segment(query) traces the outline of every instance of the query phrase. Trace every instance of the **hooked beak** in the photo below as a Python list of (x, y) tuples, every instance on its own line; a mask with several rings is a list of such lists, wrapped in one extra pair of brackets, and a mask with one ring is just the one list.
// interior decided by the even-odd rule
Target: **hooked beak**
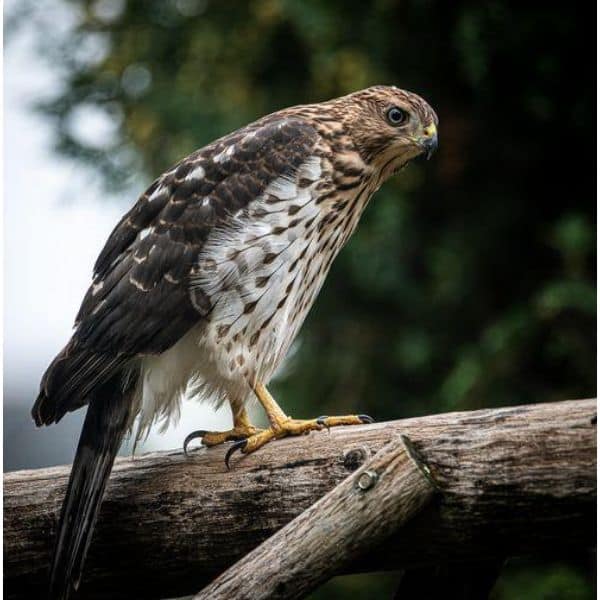
[(437, 148), (438, 144), (437, 128), (433, 123), (425, 127), (423, 131), (423, 135), (419, 139), (419, 143), (423, 149), (423, 153), (428, 161), (434, 152)]

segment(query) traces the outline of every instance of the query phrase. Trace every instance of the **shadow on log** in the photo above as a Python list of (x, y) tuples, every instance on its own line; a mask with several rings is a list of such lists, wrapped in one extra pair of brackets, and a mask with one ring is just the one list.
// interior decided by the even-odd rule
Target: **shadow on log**
[[(442, 494), (403, 528), (401, 534), (378, 543), (365, 556), (343, 567), (343, 572), (365, 572), (448, 562), (448, 556), (462, 562), (531, 553), (561, 552), (570, 547), (584, 548), (595, 545), (596, 461), (596, 401), (582, 400), (437, 415), (358, 427), (341, 428), (271, 443), (255, 454), (238, 459), (229, 473), (222, 462), (226, 448), (201, 449), (186, 460), (181, 452), (154, 454), (116, 462), (91, 548), (81, 592), (81, 598), (168, 598), (194, 593), (330, 491), (400, 434), (407, 434), (429, 466)], [(9, 473), (4, 476), (4, 590), (7, 598), (28, 598), (43, 595), (58, 513), (67, 482), (68, 467)]]

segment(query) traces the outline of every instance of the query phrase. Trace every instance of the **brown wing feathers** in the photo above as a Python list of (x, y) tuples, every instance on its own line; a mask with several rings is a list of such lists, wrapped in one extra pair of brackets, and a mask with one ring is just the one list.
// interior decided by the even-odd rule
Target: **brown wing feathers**
[(176, 342), (210, 310), (212, 300), (197, 289), (190, 295), (189, 274), (202, 247), (215, 226), (225, 226), (237, 212), (244, 209), (277, 177), (293, 174), (311, 154), (319, 136), (310, 124), (297, 118), (279, 118), (273, 115), (234, 133), (189, 156), (153, 183), (115, 228), (96, 262), (94, 280), (85, 297), (76, 320), (76, 329), (70, 342), (47, 370), (32, 413), (38, 425), (56, 422), (67, 412), (87, 403), (96, 386), (138, 356), (163, 352)]

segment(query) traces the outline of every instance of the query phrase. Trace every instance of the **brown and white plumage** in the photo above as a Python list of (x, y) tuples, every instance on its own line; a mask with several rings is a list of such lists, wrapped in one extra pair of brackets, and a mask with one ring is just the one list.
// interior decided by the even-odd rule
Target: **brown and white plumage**
[[(425, 101), (417, 96), (392, 87), (378, 86), (324, 103), (294, 107), (279, 111), (226, 136), (187, 157), (155, 181), (115, 228), (96, 262), (93, 282), (78, 313), (74, 336), (45, 373), (32, 415), (38, 425), (56, 422), (67, 412), (89, 403), (100, 413), (107, 384), (124, 391), (120, 416), (121, 434), (139, 417), (138, 435), (143, 435), (157, 418), (176, 415), (183, 392), (190, 388), (201, 398), (218, 402), (228, 400), (238, 416), (260, 386), (267, 384), (289, 349), (336, 256), (353, 231), (367, 202), (383, 181), (417, 155), (429, 152), (436, 143), (437, 116)], [(65, 542), (56, 553), (79, 557), (59, 576), (69, 581), (78, 580), (85, 552)], [(390, 122), (390, 110), (396, 108), (403, 122)], [(61, 571), (61, 559), (55, 559), (54, 573)]]
[[(226, 235), (242, 225), (245, 216), (271, 183), (280, 178), (293, 177), (316, 143), (317, 134), (307, 123), (292, 119), (265, 118), (194, 153), (156, 180), (122, 219), (111, 234), (94, 267), (94, 278), (77, 316), (73, 338), (45, 374), (33, 414), (37, 424), (47, 424), (58, 421), (66, 412), (80, 407), (100, 381), (116, 370), (142, 362), (144, 357), (161, 355), (179, 341), (195, 326), (208, 321), (219, 290), (215, 290), (210, 296), (193, 280), (200, 267), (198, 260), (203, 249), (215, 237)], [(237, 156), (226, 156), (229, 148), (237, 148)]]

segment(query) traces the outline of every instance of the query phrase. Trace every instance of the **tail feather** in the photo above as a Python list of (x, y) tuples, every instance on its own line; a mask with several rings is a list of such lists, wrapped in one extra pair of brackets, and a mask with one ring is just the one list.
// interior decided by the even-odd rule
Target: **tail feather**
[(130, 422), (131, 404), (131, 394), (135, 386), (135, 378), (129, 373), (121, 371), (97, 388), (90, 401), (69, 480), (66, 496), (62, 507), (51, 572), (49, 596), (51, 600), (67, 600), (71, 592), (77, 590), (80, 582), (83, 566), (91, 540), (94, 527), (109, 476), (117, 453)]
[(42, 379), (39, 395), (32, 409), (32, 416), (37, 426), (52, 424), (59, 421), (67, 412), (75, 410), (86, 404), (95, 393), (99, 386), (124, 367), (128, 360), (126, 356), (97, 353), (79, 345), (73, 338), (53, 361), (47, 369)]

